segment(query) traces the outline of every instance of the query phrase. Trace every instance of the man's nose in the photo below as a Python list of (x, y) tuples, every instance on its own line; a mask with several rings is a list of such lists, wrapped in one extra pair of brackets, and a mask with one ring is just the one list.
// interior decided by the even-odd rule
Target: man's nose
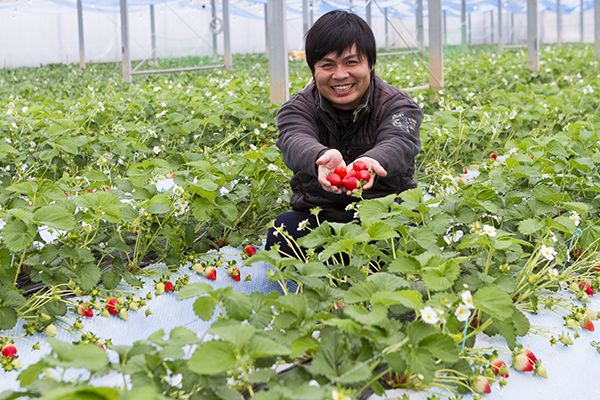
[(341, 64), (343, 65), (337, 65), (334, 70), (333, 77), (333, 79), (345, 79), (348, 75), (348, 71), (345, 65)]

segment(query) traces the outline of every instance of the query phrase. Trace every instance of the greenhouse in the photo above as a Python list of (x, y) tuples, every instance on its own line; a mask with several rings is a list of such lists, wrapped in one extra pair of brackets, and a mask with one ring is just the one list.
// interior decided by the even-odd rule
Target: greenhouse
[(259, 400), (520, 399), (536, 396), (554, 400), (600, 398), (600, 390), (592, 386), (600, 372), (600, 337), (595, 329), (600, 310), (600, 81), (600, 0), (0, 0), (0, 399), (255, 399)]

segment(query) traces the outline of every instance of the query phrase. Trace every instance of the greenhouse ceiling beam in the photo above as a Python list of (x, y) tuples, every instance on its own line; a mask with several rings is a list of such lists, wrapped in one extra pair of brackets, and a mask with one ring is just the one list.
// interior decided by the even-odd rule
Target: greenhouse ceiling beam
[(267, 15), (270, 36), (268, 41), (269, 47), (269, 65), (270, 87), (270, 98), (273, 103), (278, 105), (282, 104), (289, 99), (288, 66), (288, 58), (286, 48), (285, 0), (268, 0)]
[(528, 66), (535, 71), (539, 71), (539, 36), (538, 13), (538, 0), (528, 0), (527, 5), (527, 32), (528, 54)]
[[(211, 32), (212, 40), (212, 49), (213, 55), (216, 59), (218, 56), (217, 32)], [(217, 20), (216, 7), (216, 0), (211, 0), (211, 21), (215, 21)]]
[(418, 47), (422, 54), (424, 46), (424, 29), (423, 4), (423, 0), (417, 0), (416, 15), (415, 14), (416, 20), (416, 28)]
[(431, 88), (440, 90), (443, 89), (444, 83), (443, 69), (442, 20), (442, 9), (441, 0), (428, 0), (429, 20), (429, 58), (430, 62), (429, 71), (429, 85)]
[(79, 47), (80, 69), (84, 70), (86, 66), (85, 61), (84, 32), (83, 27), (83, 13), (82, 0), (77, 0), (77, 10), (78, 32)]
[(129, 43), (128, 16), (128, 7), (127, 0), (120, 0), (120, 8), (121, 30), (121, 42), (122, 64), (122, 76), (124, 81), (129, 83), (132, 81), (131, 68), (131, 61)]

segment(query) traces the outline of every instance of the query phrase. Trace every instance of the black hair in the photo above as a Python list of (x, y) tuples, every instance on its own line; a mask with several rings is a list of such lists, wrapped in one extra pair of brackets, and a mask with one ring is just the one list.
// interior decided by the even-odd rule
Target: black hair
[(316, 63), (329, 53), (334, 52), (339, 56), (346, 50), (351, 48), (354, 43), (358, 51), (361, 56), (366, 56), (370, 68), (374, 67), (376, 60), (376, 44), (373, 32), (365, 20), (353, 13), (342, 10), (333, 10), (321, 16), (307, 32), (305, 42), (305, 54), (307, 63), (314, 76)]

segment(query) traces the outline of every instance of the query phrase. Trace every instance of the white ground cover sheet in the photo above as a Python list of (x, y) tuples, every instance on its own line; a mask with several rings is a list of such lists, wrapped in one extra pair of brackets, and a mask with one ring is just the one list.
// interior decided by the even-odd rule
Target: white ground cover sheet
[[(561, 344), (550, 345), (550, 337), (566, 331), (561, 314), (554, 311), (542, 310), (536, 315), (528, 315), (532, 328), (530, 334), (517, 341), (524, 346), (531, 349), (547, 369), (549, 378), (545, 379), (529, 373), (521, 373), (509, 367), (508, 384), (501, 389), (497, 383), (492, 384), (492, 393), (484, 396), (487, 400), (541, 398), (552, 400), (600, 399), (600, 355), (590, 342), (600, 341), (600, 332), (579, 331), (580, 336), (572, 346), (566, 347)], [(103, 339), (111, 339), (113, 345), (131, 345), (138, 340), (144, 339), (162, 328), (167, 335), (174, 327), (183, 326), (197, 333), (200, 338), (208, 329), (211, 323), (199, 319), (193, 311), (194, 298), (181, 301), (176, 300), (176, 293), (166, 293), (148, 300), (148, 305), (138, 311), (130, 311), (127, 322), (115, 316), (107, 318), (96, 316), (92, 318), (83, 318), (84, 330), (91, 332)], [(266, 273), (270, 267), (263, 263), (255, 263), (250, 267), (241, 267), (241, 281), (236, 283), (229, 277), (223, 267), (218, 268), (217, 279), (212, 282), (185, 267), (171, 276), (173, 281), (180, 275), (190, 274), (190, 283), (199, 282), (209, 283), (216, 288), (229, 286), (246, 293), (257, 291), (267, 293), (280, 287), (277, 283), (269, 282)], [(21, 322), (11, 330), (0, 331), (0, 336), (7, 336), (14, 339), (23, 368), (37, 361), (50, 352), (50, 347), (43, 333), (25, 337)], [(498, 349), (500, 356), (510, 367), (510, 353), (503, 338), (479, 335), (475, 347)], [(448, 392), (416, 392), (404, 390), (391, 390), (383, 397), (374, 395), (370, 399), (396, 399), (407, 393), (410, 399), (423, 400), (435, 393), (441, 400), (452, 396)], [(20, 371), (0, 372), (0, 391), (19, 389), (18, 375)], [(110, 374), (95, 381), (97, 385), (123, 386), (122, 375)], [(81, 331), (70, 332), (61, 328), (59, 323), (57, 338), (66, 341), (80, 340)], [(226, 247), (220, 250), (225, 259), (241, 260), (241, 249)], [(154, 290), (153, 278), (147, 278), (143, 288), (136, 291), (140, 297)], [(600, 294), (593, 297), (589, 306), (594, 310), (600, 310)], [(78, 316), (70, 311), (63, 319), (73, 322)], [(153, 314), (146, 317), (144, 311), (148, 307)], [(31, 349), (36, 342), (40, 344), (40, 350)], [(253, 279), (246, 281), (248, 274)], [(574, 331), (568, 330), (571, 337)], [(467, 400), (473, 397), (465, 396)]]

